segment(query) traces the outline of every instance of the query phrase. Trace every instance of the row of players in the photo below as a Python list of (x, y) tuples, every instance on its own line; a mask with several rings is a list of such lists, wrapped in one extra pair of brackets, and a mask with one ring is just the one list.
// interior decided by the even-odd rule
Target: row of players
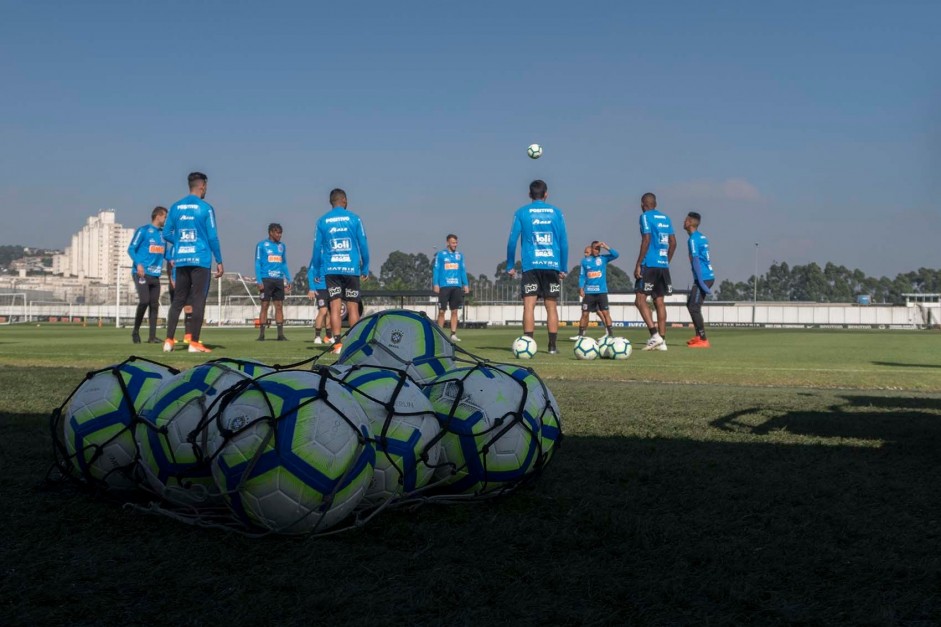
[[(150, 342), (156, 342), (156, 325), (161, 273), (166, 259), (170, 265), (171, 303), (163, 351), (174, 351), (176, 328), (182, 311), (192, 311), (186, 330), (190, 352), (212, 352), (199, 341), (213, 259), (216, 263), (214, 276), (221, 277), (224, 269), (213, 207), (205, 199), (209, 179), (199, 171), (188, 176), (189, 194), (166, 209), (158, 206), (151, 214), (151, 223), (137, 229), (128, 250), (140, 300), (135, 318), (132, 340), (138, 343), (144, 314), (149, 311)], [(530, 203), (516, 210), (507, 243), (506, 267), (510, 276), (516, 278), (515, 261), (518, 242), (520, 251), (524, 334), (532, 338), (535, 331), (535, 309), (538, 299), (544, 302), (547, 311), (548, 353), (557, 353), (558, 301), (568, 262), (568, 237), (562, 210), (548, 203), (548, 186), (540, 179), (529, 184)], [(318, 314), (315, 323), (315, 341), (321, 342), (320, 329), (329, 323), (328, 343), (341, 334), (341, 305), (345, 302), (351, 327), (361, 316), (360, 280), (369, 276), (369, 247), (361, 218), (348, 209), (347, 192), (338, 188), (330, 192), (331, 209), (318, 220), (308, 272), (309, 298), (317, 300)], [(658, 210), (654, 193), (642, 195), (640, 223), (641, 245), (634, 271), (636, 305), (651, 335), (643, 350), (666, 350), (666, 309), (663, 297), (673, 292), (669, 268), (677, 243), (670, 218)], [(278, 340), (283, 340), (283, 301), (292, 284), (281, 226), (272, 222), (267, 237), (256, 246), (255, 271), (262, 302), (259, 341), (264, 339), (269, 303), (274, 303)], [(607, 293), (606, 266), (619, 255), (604, 242), (596, 241), (587, 247), (580, 267), (579, 286), (583, 309), (576, 340), (585, 333), (590, 313), (596, 312), (610, 335), (611, 323)], [(446, 310), (450, 310), (451, 340), (457, 342), (457, 317), (469, 288), (463, 254), (457, 251), (458, 236), (449, 233), (446, 247), (435, 255), (433, 282), (439, 301), (438, 324), (443, 327)], [(715, 281), (707, 238), (698, 230), (702, 216), (691, 211), (683, 221), (695, 283), (687, 302), (697, 335), (686, 343), (692, 347), (708, 347), (700, 305)], [(646, 299), (651, 296), (657, 313), (656, 323)], [(343, 347), (337, 342), (332, 349), (338, 354)]]

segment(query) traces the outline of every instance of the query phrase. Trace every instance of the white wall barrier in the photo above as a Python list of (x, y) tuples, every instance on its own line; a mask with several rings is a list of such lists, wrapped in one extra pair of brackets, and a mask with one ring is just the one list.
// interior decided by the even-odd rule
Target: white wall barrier
[[(941, 322), (941, 304), (899, 306), (881, 305), (774, 303), (706, 303), (702, 309), (707, 326), (757, 326), (787, 328), (817, 327), (847, 328), (858, 327), (881, 328), (937, 328)], [(0, 314), (10, 322), (66, 322), (115, 326), (115, 305), (82, 305), (33, 301), (22, 305), (6, 305)], [(468, 305), (462, 315), (462, 321), (482, 326), (520, 325), (522, 316), (521, 304)], [(213, 326), (251, 326), (258, 315), (258, 308), (250, 305), (209, 304), (206, 309), (206, 324)], [(316, 315), (316, 307), (310, 304), (285, 304), (285, 316), (288, 326), (310, 325)], [(617, 327), (642, 326), (641, 318), (633, 304), (611, 304), (611, 316)], [(691, 321), (684, 304), (671, 302), (667, 307), (667, 319), (672, 324), (689, 325)], [(560, 319), (565, 324), (576, 324), (581, 314), (580, 307), (573, 304), (560, 307)], [(136, 305), (121, 305), (120, 310), (120, 326), (132, 325)], [(433, 318), (437, 312), (435, 304), (407, 306), (411, 310), (424, 312)], [(545, 323), (546, 311), (540, 303), (536, 309), (536, 323)], [(394, 306), (371, 306), (367, 304), (366, 314)], [(168, 306), (160, 306), (160, 318), (167, 316)], [(591, 314), (590, 321), (596, 324), (598, 316)]]

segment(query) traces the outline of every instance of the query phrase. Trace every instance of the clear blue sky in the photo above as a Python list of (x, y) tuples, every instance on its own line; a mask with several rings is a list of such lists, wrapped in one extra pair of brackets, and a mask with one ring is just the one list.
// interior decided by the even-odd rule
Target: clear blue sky
[[(640, 194), (653, 190), (679, 230), (686, 211), (701, 211), (719, 278), (744, 279), (754, 272), (756, 243), (762, 272), (775, 259), (793, 264), (831, 261), (881, 276), (941, 264), (941, 182), (941, 3), (937, 2), (422, 2), (34, 2), (6, 0), (0, 5), (0, 243), (60, 247), (98, 208), (114, 208), (125, 227), (145, 223), (154, 204), (168, 205), (185, 194), (185, 174), (198, 169), (210, 175), (209, 199), (217, 210), (227, 269), (252, 273), (252, 252), (270, 220), (283, 223), (292, 271), (308, 262), (315, 219), (328, 208), (328, 190), (343, 186), (366, 225), (376, 272), (391, 250), (431, 253), (449, 231), (458, 232), (471, 272), (492, 275), (504, 252), (513, 209), (525, 203), (529, 180), (542, 177), (568, 220), (573, 266), (590, 239), (604, 239), (624, 254), (618, 265), (631, 272), (639, 243), (637, 219)], [(679, 288), (690, 281), (683, 247), (673, 275)], [(524, 148), (535, 141), (546, 148), (542, 160), (528, 160)]]

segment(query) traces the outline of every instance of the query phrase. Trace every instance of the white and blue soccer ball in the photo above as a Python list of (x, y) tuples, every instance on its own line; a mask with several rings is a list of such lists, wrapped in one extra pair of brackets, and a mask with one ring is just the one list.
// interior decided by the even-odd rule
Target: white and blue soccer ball
[(211, 464), (213, 478), (233, 513), (246, 524), (274, 532), (294, 534), (324, 531), (346, 518), (362, 500), (373, 477), (375, 451), (369, 435), (368, 418), (348, 388), (338, 381), (319, 372), (288, 370), (257, 377), (251, 384), (227, 396), (216, 419), (216, 428), (209, 446), (216, 451)]
[(128, 490), (137, 486), (134, 474), (138, 453), (134, 433), (140, 410), (165, 379), (171, 377), (177, 371), (153, 362), (132, 358), (126, 361), (88, 375), (57, 414), (54, 430), (57, 440), (57, 447), (65, 458), (65, 471), (85, 482), (109, 489)]
[(440, 455), (439, 433), (440, 427), (433, 408), (419, 386), (409, 378), (405, 371), (368, 366), (342, 366), (330, 368), (350, 390), (368, 418), (370, 435), (376, 451), (376, 461), (373, 477), (360, 507), (369, 508), (412, 494), (426, 486), (431, 480)]
[(616, 337), (611, 344), (610, 349), (612, 358), (618, 360), (628, 359), (632, 353), (632, 347), (631, 343), (628, 339), (621, 337)]
[(598, 343), (599, 352), (599, 356), (604, 359), (612, 359), (613, 357), (612, 346), (615, 338), (611, 335), (605, 334)]
[(537, 468), (541, 460), (542, 415), (543, 409), (535, 395), (527, 394), (527, 386), (499, 365), (480, 365), (456, 369), (436, 379), (423, 389), (431, 402), (444, 433), (441, 439), (441, 455), (435, 478), (447, 493), (483, 495), (513, 487)]
[(543, 150), (540, 144), (535, 143), (528, 146), (527, 151), (527, 155), (532, 159), (537, 159), (542, 156)]
[(530, 359), (534, 357), (538, 350), (536, 341), (531, 337), (523, 335), (514, 340), (511, 348), (514, 356), (519, 359)]
[(337, 361), (341, 365), (365, 365), (404, 369), (413, 380), (422, 385), (454, 367), (454, 346), (435, 323), (423, 313), (406, 310), (385, 310), (362, 318), (344, 337), (342, 351)]
[(140, 454), (139, 464), (146, 482), (153, 491), (171, 501), (186, 504), (206, 503), (212, 500), (214, 484), (208, 463), (210, 455), (208, 448), (209, 433), (214, 426), (210, 412), (218, 411), (222, 395), (234, 386), (247, 383), (255, 376), (274, 370), (256, 362), (225, 359), (214, 361), (194, 367), (166, 380), (141, 409), (141, 421), (135, 429), (135, 436)]
[(574, 347), (574, 353), (576, 357), (581, 360), (593, 360), (599, 357), (600, 353), (598, 344), (596, 340), (586, 336), (579, 338)]

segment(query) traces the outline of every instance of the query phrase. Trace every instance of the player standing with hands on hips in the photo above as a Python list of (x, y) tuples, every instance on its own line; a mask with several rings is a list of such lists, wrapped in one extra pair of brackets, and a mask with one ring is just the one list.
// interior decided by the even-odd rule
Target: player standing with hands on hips
[(516, 210), (507, 245), (506, 267), (509, 275), (515, 277), (515, 256), (517, 241), (520, 240), (522, 272), (521, 296), (523, 301), (523, 331), (526, 336), (533, 338), (535, 327), (535, 304), (540, 297), (544, 300), (547, 316), (548, 342), (548, 354), (557, 354), (558, 316), (558, 300), (561, 294), (562, 281), (565, 277), (568, 260), (568, 246), (566, 224), (561, 210), (547, 203), (548, 186), (543, 180), (535, 180), (529, 185), (529, 196), (532, 202)]
[(435, 262), (433, 268), (433, 291), (438, 295), (439, 303), (439, 311), (437, 321), (439, 327), (444, 328), (445, 309), (450, 309), (451, 315), (450, 320), (451, 342), (461, 342), (457, 335), (458, 321), (458, 311), (463, 308), (464, 295), (470, 291), (465, 267), (463, 254), (457, 251), (458, 237), (453, 234), (448, 234), (446, 238), (446, 248), (435, 255)]
[(711, 294), (711, 289), (714, 284), (715, 276), (711, 261), (708, 239), (698, 229), (701, 222), (701, 215), (696, 212), (690, 212), (684, 221), (684, 229), (689, 234), (688, 243), (688, 250), (695, 284), (687, 297), (687, 307), (693, 322), (696, 335), (686, 343), (691, 348), (708, 348), (712, 345), (706, 337), (702, 312), (702, 304), (706, 295)]
[(283, 233), (281, 225), (277, 223), (271, 223), (268, 227), (268, 238), (256, 244), (255, 261), (255, 268), (256, 280), (261, 296), (261, 308), (259, 320), (260, 324), (258, 341), (264, 341), (269, 303), (274, 304), (278, 341), (286, 341), (283, 331), (284, 318), (283, 313), (283, 304), (286, 292), (291, 292), (290, 273), (286, 258), (286, 247), (281, 241)]
[(210, 269), (212, 258), (216, 260), (216, 279), (223, 275), (224, 269), (213, 207), (204, 200), (207, 189), (207, 176), (199, 171), (188, 175), (189, 194), (171, 206), (163, 231), (164, 238), (173, 245), (172, 262), (176, 275), (174, 294), (167, 321), (167, 337), (163, 346), (164, 352), (172, 352), (175, 344), (174, 336), (181, 312), (186, 304), (192, 305), (191, 341), (188, 346), (188, 352), (212, 352), (199, 341), (210, 280)]
[(159, 305), (160, 287), (160, 277), (162, 273), (165, 253), (165, 243), (162, 232), (167, 216), (167, 208), (158, 205), (151, 213), (151, 223), (140, 227), (135, 232), (127, 251), (133, 262), (132, 274), (140, 301), (136, 310), (132, 338), (132, 343), (142, 343), (139, 333), (144, 314), (149, 308), (149, 332), (148, 343), (160, 343), (156, 336), (156, 328)]
[[(676, 246), (676, 241), (672, 224), (670, 218), (658, 210), (656, 196), (652, 193), (645, 193), (642, 197), (640, 223), (641, 245), (634, 273), (636, 298), (635, 303), (650, 333), (650, 337), (643, 350), (667, 350), (665, 338), (667, 316), (664, 296), (673, 292), (669, 268)], [(647, 300), (652, 295), (657, 313), (657, 322), (655, 326)]]

